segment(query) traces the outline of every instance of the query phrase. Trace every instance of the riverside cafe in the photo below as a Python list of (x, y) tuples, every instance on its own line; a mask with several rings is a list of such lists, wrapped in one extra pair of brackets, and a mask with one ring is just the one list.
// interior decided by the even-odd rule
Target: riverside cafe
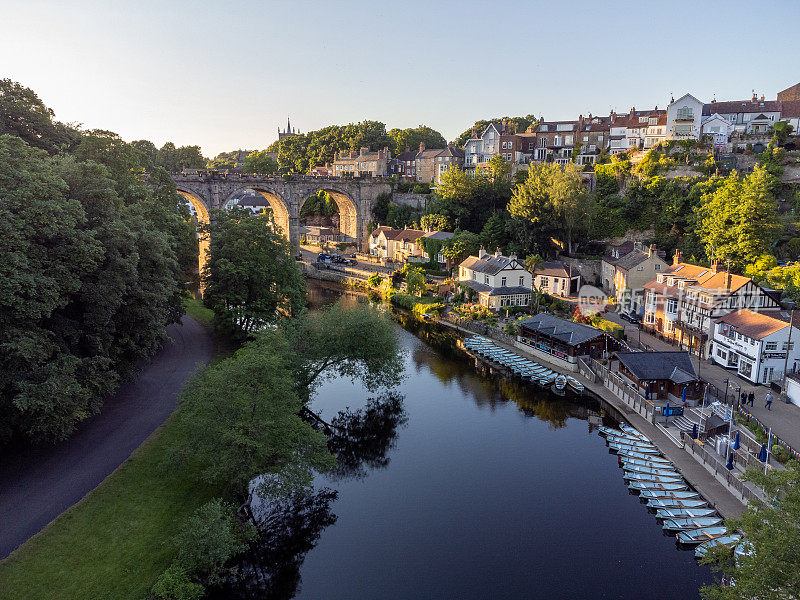
[(518, 341), (530, 347), (533, 352), (543, 354), (545, 359), (557, 362), (573, 370), (577, 370), (577, 357), (588, 356), (599, 359), (620, 348), (620, 342), (599, 328), (566, 320), (548, 314), (542, 313), (526, 320), (519, 324)]

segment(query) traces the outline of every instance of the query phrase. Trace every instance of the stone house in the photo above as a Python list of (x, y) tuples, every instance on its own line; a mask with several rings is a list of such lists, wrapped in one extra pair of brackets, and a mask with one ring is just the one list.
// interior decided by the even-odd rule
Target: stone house
[(615, 299), (626, 308), (640, 315), (643, 311), (644, 297), (644, 286), (655, 278), (657, 274), (666, 271), (668, 265), (662, 257), (664, 253), (659, 253), (653, 244), (646, 249), (639, 243), (635, 243), (634, 249), (615, 262), (613, 290)]
[(455, 167), (461, 168), (464, 163), (464, 152), (460, 149), (455, 147), (452, 142), (448, 144), (447, 148), (441, 149), (426, 149), (423, 141), (415, 158), (416, 180), (420, 182), (431, 183), (435, 184), (439, 182), (442, 175), (449, 169)]
[(346, 153), (342, 152), (337, 153), (333, 165), (333, 171), (336, 177), (351, 176), (363, 177), (368, 176), (383, 176), (388, 174), (388, 165), (391, 158), (391, 154), (387, 146), (378, 151), (370, 151), (369, 148), (362, 147), (358, 153), (351, 151)]
[(533, 273), (533, 282), (535, 287), (549, 294), (567, 297), (578, 293), (580, 285), (580, 272), (573, 272), (572, 265), (567, 266), (563, 263), (556, 261), (542, 263), (540, 267), (536, 268)]

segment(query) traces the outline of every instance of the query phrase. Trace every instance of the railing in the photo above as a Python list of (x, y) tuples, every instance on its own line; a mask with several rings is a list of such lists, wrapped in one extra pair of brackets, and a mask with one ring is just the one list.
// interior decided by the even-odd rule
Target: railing
[(764, 500), (763, 495), (753, 484), (744, 482), (737, 477), (733, 471), (727, 469), (725, 464), (716, 453), (710, 450), (703, 444), (684, 432), (681, 432), (681, 437), (684, 443), (684, 449), (703, 465), (732, 492), (740, 496), (744, 501), (755, 500)]

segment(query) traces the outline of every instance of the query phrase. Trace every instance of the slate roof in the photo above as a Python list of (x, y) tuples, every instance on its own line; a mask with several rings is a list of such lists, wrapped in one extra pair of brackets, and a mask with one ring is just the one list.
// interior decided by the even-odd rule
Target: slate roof
[(391, 239), (402, 242), (416, 242), (416, 240), (425, 235), (425, 232), (420, 230), (406, 229), (402, 230), (398, 230)]
[(396, 156), (395, 159), (401, 162), (414, 161), (419, 151), (417, 150), (410, 150), (401, 153)]
[(709, 103), (703, 105), (702, 115), (710, 115), (715, 112), (721, 114), (768, 112), (781, 112), (781, 101), (758, 101), (744, 100), (742, 101), (730, 101)]
[(676, 351), (665, 351), (661, 352), (617, 352), (616, 356), (625, 367), (639, 380), (670, 380), (676, 383), (683, 383), (698, 380), (696, 369), (688, 352)]
[(427, 233), (422, 237), (439, 240), (445, 240), (450, 239), (454, 237), (454, 233), (441, 231), (433, 231)]
[(622, 269), (629, 270), (637, 266), (650, 257), (649, 253), (639, 250), (634, 250), (619, 259), (616, 263), (617, 267)]
[(510, 257), (503, 256), (497, 257), (494, 255), (488, 254), (482, 258), (471, 256), (464, 260), (459, 266), (478, 272), (490, 275), (494, 275), (510, 264), (512, 260)]
[(596, 338), (605, 333), (600, 329), (586, 325), (569, 321), (544, 313), (542, 313), (523, 321), (520, 325), (528, 329), (538, 332), (551, 338), (556, 339), (572, 346), (576, 346), (580, 344)]
[(531, 294), (532, 290), (528, 288), (521, 286), (501, 286), (503, 287), (492, 288), (490, 292), (489, 291), (489, 296), (519, 295), (522, 294)]
[[(550, 262), (544, 262), (540, 268), (535, 269), (534, 275), (566, 278), (571, 277), (568, 268), (563, 263), (556, 261), (552, 261)], [(574, 276), (572, 277), (577, 277), (577, 272)]]

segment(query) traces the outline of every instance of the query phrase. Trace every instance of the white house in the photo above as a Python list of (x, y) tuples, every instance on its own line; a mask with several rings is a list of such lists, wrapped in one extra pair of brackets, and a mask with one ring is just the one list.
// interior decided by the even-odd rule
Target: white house
[(500, 138), (501, 132), (498, 125), (492, 122), (484, 130), (479, 136), (473, 137), (467, 140), (465, 147), (464, 168), (469, 171), (476, 169), (479, 164), (488, 162), (492, 158), (500, 152)]
[(699, 139), (701, 132), (701, 128), (704, 105), (700, 100), (690, 94), (686, 94), (677, 100), (672, 100), (667, 108), (666, 131), (666, 137), (669, 139)]
[(567, 297), (578, 292), (580, 284), (580, 273), (576, 270), (573, 271), (572, 265), (567, 266), (563, 263), (556, 261), (551, 262), (546, 262), (534, 270), (533, 277), (535, 286), (539, 289), (549, 294), (553, 294)]
[(768, 133), (776, 121), (781, 120), (781, 111), (783, 103), (779, 101), (766, 101), (762, 95), (759, 99), (755, 94), (750, 100), (718, 102), (714, 101), (704, 106), (703, 113), (709, 116), (715, 113), (719, 114), (731, 124), (736, 132), (749, 134), (758, 133)]
[(739, 309), (717, 319), (714, 329), (712, 352), (713, 360), (720, 365), (734, 370), (742, 377), (754, 383), (768, 384), (783, 377), (785, 364), (790, 373), (796, 372), (800, 363), (800, 330), (795, 326), (791, 327), (791, 341), (789, 341), (790, 329), (788, 320), (789, 314), (782, 311), (771, 314), (743, 309)]
[(480, 304), (490, 309), (495, 310), (508, 306), (528, 306), (531, 296), (532, 275), (517, 258), (513, 253), (507, 257), (502, 255), (499, 250), (493, 256), (481, 248), (478, 256), (470, 256), (459, 265), (458, 276), (459, 281), (464, 283), (477, 292)]
[(715, 147), (722, 147), (727, 144), (734, 129), (732, 124), (717, 112), (712, 115), (702, 117), (701, 131), (702, 135), (706, 135), (713, 136), (713, 143)]

